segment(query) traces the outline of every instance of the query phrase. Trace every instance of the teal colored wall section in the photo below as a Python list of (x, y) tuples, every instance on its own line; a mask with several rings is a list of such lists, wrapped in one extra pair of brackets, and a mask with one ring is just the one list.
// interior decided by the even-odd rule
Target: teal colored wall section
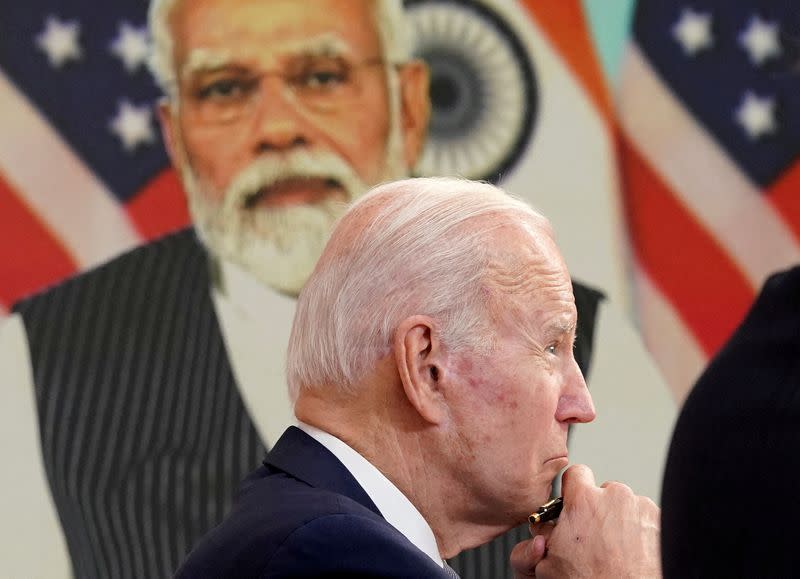
[(627, 42), (630, 22), (636, 0), (582, 0), (585, 13), (589, 21), (596, 46), (610, 87), (614, 88), (618, 79), (623, 49)]

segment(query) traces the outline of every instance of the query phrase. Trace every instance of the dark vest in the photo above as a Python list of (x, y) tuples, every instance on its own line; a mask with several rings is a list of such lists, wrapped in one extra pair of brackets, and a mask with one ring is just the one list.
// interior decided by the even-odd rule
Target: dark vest
[[(258, 466), (266, 453), (238, 391), (212, 301), (208, 257), (192, 230), (184, 230), (137, 249), (16, 305), (25, 325), (32, 361), (44, 465), (67, 543), (76, 578), (139, 577), (169, 577), (201, 536), (222, 520), (240, 480)], [(524, 527), (482, 548), (459, 556), (452, 564), (465, 577), (491, 577), (506, 574), (508, 553), (525, 532)], [(575, 284), (580, 323), (575, 355), (585, 373), (588, 369), (595, 313), (601, 294)]]
[(138, 249), (18, 305), (30, 344), (44, 464), (69, 550), (76, 578), (169, 577), (200, 537), (222, 519), (241, 479), (260, 464), (266, 452), (246, 411), (236, 385), (210, 295), (210, 279), (207, 255), (191, 230), (185, 230)]

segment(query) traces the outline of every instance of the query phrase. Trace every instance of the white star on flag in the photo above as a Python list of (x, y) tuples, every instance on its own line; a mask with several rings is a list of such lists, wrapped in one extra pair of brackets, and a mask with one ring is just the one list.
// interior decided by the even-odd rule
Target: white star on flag
[(736, 120), (744, 129), (750, 139), (757, 140), (762, 136), (776, 132), (777, 126), (774, 116), (775, 103), (774, 99), (767, 97), (760, 97), (751, 91), (748, 91), (745, 95), (743, 100), (736, 113)]
[(741, 33), (739, 37), (740, 44), (746, 49), (753, 64), (759, 66), (769, 59), (779, 56), (782, 51), (779, 40), (778, 24), (775, 22), (767, 22), (763, 20), (758, 16), (754, 16), (750, 21), (746, 30)]
[(79, 60), (83, 55), (78, 40), (81, 25), (76, 21), (62, 21), (53, 16), (48, 16), (45, 28), (36, 38), (36, 44), (46, 54), (52, 67), (59, 68), (70, 60)]
[(684, 9), (678, 22), (674, 25), (672, 30), (674, 38), (681, 44), (685, 53), (691, 56), (704, 49), (708, 48), (713, 45), (713, 37), (711, 33), (711, 14), (695, 12), (691, 9)]
[(127, 22), (122, 22), (119, 26), (119, 31), (111, 46), (111, 51), (122, 60), (126, 69), (129, 73), (133, 73), (146, 61), (149, 51), (148, 37), (146, 28), (137, 28), (131, 25)]
[(151, 124), (152, 112), (148, 105), (137, 106), (124, 99), (119, 105), (117, 114), (110, 124), (110, 130), (119, 137), (125, 150), (130, 153), (143, 144), (152, 143), (156, 138)]

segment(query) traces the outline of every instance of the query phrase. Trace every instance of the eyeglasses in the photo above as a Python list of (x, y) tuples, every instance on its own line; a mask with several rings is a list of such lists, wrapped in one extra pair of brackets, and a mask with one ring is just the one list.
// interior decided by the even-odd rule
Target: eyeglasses
[(379, 58), (368, 59), (353, 63), (342, 57), (318, 56), (302, 56), (289, 61), (283, 70), (267, 71), (255, 73), (244, 67), (229, 67), (197, 74), (186, 92), (187, 103), (198, 122), (211, 125), (233, 123), (250, 115), (262, 97), (261, 82), (267, 78), (274, 77), (282, 80), (283, 88), (298, 105), (310, 111), (329, 113), (338, 111), (357, 104), (365, 90), (364, 74), (369, 68), (387, 65), (396, 66)]

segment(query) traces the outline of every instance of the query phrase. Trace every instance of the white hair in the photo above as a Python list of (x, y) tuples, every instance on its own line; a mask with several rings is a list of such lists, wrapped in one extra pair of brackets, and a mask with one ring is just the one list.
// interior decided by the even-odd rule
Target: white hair
[[(178, 0), (151, 0), (148, 17), (152, 46), (149, 61), (150, 70), (164, 93), (174, 102), (177, 95), (177, 73), (174, 58), (174, 41), (168, 20)], [(398, 64), (407, 62), (411, 56), (411, 30), (406, 19), (401, 0), (373, 0), (375, 9), (374, 14), (384, 59), (388, 63)]]
[(521, 226), (527, 231), (552, 232), (546, 219), (524, 202), (490, 184), (451, 178), (415, 178), (379, 185), (354, 204), (340, 220), (320, 261), (299, 296), (288, 348), (287, 373), (290, 394), (295, 401), (300, 390), (329, 385), (353, 393), (355, 384), (378, 360), (390, 352), (393, 334), (400, 322), (413, 314), (428, 315), (438, 322), (443, 345), (450, 351), (468, 349), (485, 352), (493, 345), (488, 341), (491, 300), (495, 293), (490, 273), (492, 256), (497, 254), (489, 232), (506, 225)]

